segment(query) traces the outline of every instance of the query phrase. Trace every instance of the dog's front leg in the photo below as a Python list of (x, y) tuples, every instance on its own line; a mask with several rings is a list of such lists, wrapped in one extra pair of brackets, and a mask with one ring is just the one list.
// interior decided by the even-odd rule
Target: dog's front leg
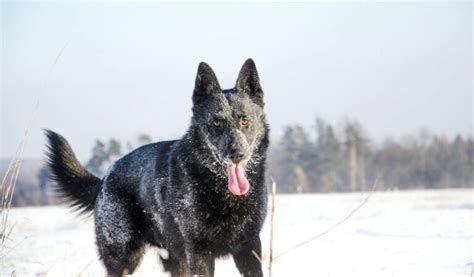
[(249, 277), (258, 277), (263, 276), (262, 267), (261, 263), (256, 256), (261, 257), (261, 242), (258, 233), (255, 237), (251, 238), (245, 242), (239, 247), (237, 251), (233, 253), (234, 261), (238, 269), (242, 276)]
[(188, 253), (188, 262), (191, 276), (197, 275), (202, 276), (210, 276), (210, 277), (214, 276), (214, 272), (215, 264), (214, 258), (210, 253), (198, 252), (193, 251), (192, 253)]

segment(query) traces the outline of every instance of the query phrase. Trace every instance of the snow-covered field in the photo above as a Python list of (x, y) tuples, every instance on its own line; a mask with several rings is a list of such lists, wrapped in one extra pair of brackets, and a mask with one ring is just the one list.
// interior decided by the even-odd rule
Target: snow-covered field
[[(274, 276), (460, 276), (470, 276), (473, 266), (474, 190), (458, 190), (416, 191), (399, 191), (375, 193), (366, 205), (347, 221), (327, 234), (275, 260), (273, 266)], [(10, 211), (10, 223), (15, 225), (3, 257), (0, 258), (0, 276), (9, 276), (14, 272), (19, 276), (31, 275), (52, 276), (104, 276), (104, 270), (96, 254), (92, 219), (76, 216), (63, 207), (47, 207), (43, 208), (18, 208)], [(345, 217), (364, 198), (363, 194), (278, 195), (276, 210), (274, 253), (279, 253), (327, 229)], [(150, 249), (135, 276), (164, 276), (156, 257), (156, 249)], [(239, 276), (230, 258), (216, 262), (216, 276)], [(269, 226), (268, 221), (262, 233), (264, 254), (268, 256)]]

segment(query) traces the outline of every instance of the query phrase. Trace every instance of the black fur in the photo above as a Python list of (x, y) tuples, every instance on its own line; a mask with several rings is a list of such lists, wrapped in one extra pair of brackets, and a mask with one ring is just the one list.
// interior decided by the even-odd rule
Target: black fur
[[(259, 235), (266, 215), (267, 193), (264, 179), (266, 150), (268, 146), (268, 129), (263, 111), (263, 96), (254, 62), (248, 59), (242, 69), (234, 89), (222, 91), (211, 68), (203, 62), (199, 66), (193, 98), (193, 118), (188, 132), (179, 140), (158, 142), (138, 148), (117, 161), (102, 180), (89, 173), (79, 164), (67, 142), (59, 135), (51, 131), (46, 131), (49, 142), (49, 164), (57, 181), (57, 189), (77, 207), (85, 211), (94, 211), (98, 249), (108, 274), (116, 276), (133, 273), (142, 258), (146, 244), (166, 249), (169, 257), (160, 257), (164, 268), (174, 276), (183, 276), (191, 274), (214, 276), (214, 259), (231, 254), (241, 274), (245, 276), (262, 276), (261, 264), (252, 252), (261, 255), (261, 245)], [(251, 187), (246, 194), (238, 196), (229, 192), (226, 167), (231, 161), (242, 164)], [(233, 155), (237, 152), (242, 154), (237, 160)], [(242, 124), (242, 117), (251, 123)]]
[(49, 142), (47, 155), (50, 169), (52, 173), (52, 178), (56, 181), (57, 185), (54, 189), (74, 207), (83, 213), (93, 211), (96, 199), (100, 189), (100, 184), (101, 180), (89, 172), (81, 166), (67, 141), (60, 135), (49, 130), (44, 130)]

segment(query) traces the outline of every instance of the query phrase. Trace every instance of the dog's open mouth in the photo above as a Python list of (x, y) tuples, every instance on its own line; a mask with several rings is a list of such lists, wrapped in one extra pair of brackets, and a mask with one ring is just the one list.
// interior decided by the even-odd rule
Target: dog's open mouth
[(244, 170), (244, 168), (241, 163), (233, 164), (234, 163), (229, 163), (227, 167), (228, 177), (228, 187), (230, 192), (235, 195), (239, 196), (243, 195), (247, 193), (250, 187), (249, 182), (245, 175)]

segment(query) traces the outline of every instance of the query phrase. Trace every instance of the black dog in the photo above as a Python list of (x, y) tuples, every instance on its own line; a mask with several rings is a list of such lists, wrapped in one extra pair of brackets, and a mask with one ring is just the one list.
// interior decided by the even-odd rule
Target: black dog
[(235, 87), (228, 90), (222, 90), (212, 69), (205, 62), (199, 65), (193, 96), (193, 113), (191, 127), (180, 140), (164, 141), (147, 145), (133, 151), (116, 162), (105, 177), (100, 179), (87, 171), (80, 165), (66, 140), (61, 136), (51, 131), (46, 131), (49, 142), (49, 165), (57, 182), (57, 190), (70, 201), (72, 205), (85, 212), (94, 211), (98, 250), (109, 275), (119, 276), (133, 273), (142, 258), (147, 244), (166, 249), (169, 257), (160, 257), (165, 270), (174, 276), (193, 275), (213, 276), (215, 258), (231, 254), (240, 273), (245, 276), (262, 276), (261, 264), (252, 252), (261, 256), (261, 244), (259, 236), (266, 214), (267, 194), (264, 178), (266, 152), (268, 145), (268, 129), (263, 108), (263, 94), (254, 62), (250, 58), (243, 65)]

